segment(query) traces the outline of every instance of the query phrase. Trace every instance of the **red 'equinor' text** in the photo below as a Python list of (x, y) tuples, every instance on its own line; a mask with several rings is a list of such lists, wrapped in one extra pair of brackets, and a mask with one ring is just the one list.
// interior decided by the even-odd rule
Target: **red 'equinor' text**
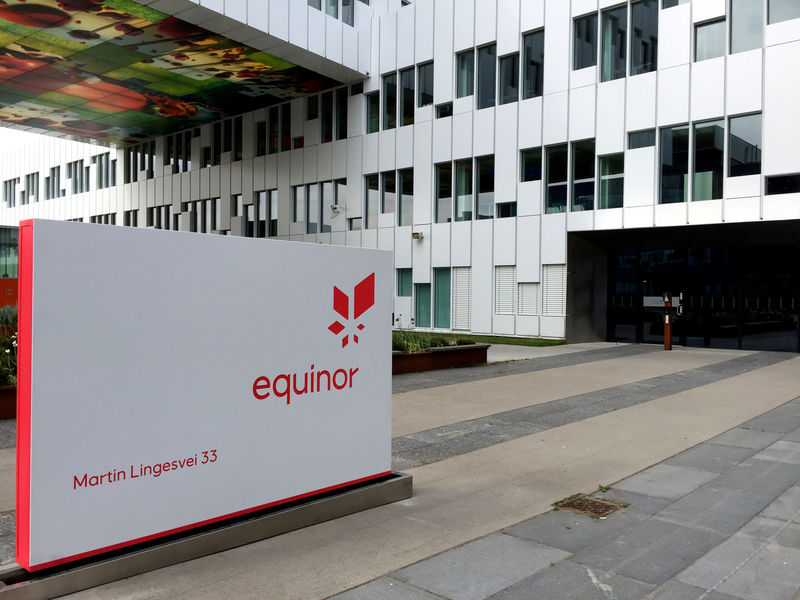
[(287, 405), (291, 403), (292, 395), (297, 396), (335, 390), (349, 389), (353, 387), (355, 374), (360, 370), (356, 367), (342, 368), (334, 370), (315, 370), (313, 363), (306, 373), (283, 373), (275, 375), (271, 378), (264, 376), (257, 377), (253, 382), (252, 391), (255, 398), (259, 400), (264, 400), (273, 395), (279, 398), (285, 398)]

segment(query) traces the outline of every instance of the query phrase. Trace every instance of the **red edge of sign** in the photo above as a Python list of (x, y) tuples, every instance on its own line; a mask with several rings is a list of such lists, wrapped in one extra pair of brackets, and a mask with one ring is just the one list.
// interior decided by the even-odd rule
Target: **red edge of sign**
[(185, 531), (272, 507), (350, 486), (391, 475), (391, 470), (309, 492), (261, 505), (191, 524), (112, 545), (52, 561), (35, 565), (20, 565), (32, 572), (56, 566), (108, 552)]
[(19, 282), (18, 289), (17, 406), (17, 436), (15, 542), (17, 563), (30, 571), (30, 469), (31, 385), (31, 338), (32, 330), (33, 220), (26, 220), (19, 223)]

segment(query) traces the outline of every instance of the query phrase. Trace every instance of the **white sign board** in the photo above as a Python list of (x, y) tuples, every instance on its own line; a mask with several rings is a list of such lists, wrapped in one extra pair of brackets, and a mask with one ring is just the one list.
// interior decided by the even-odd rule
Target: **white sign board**
[(391, 473), (391, 360), (390, 343), (392, 260), (390, 252), (321, 245), (37, 220), (21, 223), (18, 416), (17, 563), (34, 571)]

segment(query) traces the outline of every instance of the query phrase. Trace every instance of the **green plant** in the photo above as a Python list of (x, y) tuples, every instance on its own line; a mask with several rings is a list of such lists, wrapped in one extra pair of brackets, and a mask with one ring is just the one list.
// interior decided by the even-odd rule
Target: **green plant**
[(11, 336), (0, 336), (0, 386), (7, 386), (16, 385), (17, 377), (17, 338), (16, 333)]

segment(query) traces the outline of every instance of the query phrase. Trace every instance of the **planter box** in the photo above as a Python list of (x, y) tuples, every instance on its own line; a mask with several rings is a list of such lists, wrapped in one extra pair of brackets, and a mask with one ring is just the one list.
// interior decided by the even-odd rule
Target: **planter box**
[(16, 391), (16, 386), (0, 386), (0, 419), (11, 419), (16, 418), (16, 402), (17, 398)]
[(399, 374), (441, 369), (476, 366), (487, 362), (487, 351), (490, 344), (472, 344), (468, 345), (433, 348), (420, 352), (408, 354), (400, 352), (393, 352), (392, 361), (392, 374)]

